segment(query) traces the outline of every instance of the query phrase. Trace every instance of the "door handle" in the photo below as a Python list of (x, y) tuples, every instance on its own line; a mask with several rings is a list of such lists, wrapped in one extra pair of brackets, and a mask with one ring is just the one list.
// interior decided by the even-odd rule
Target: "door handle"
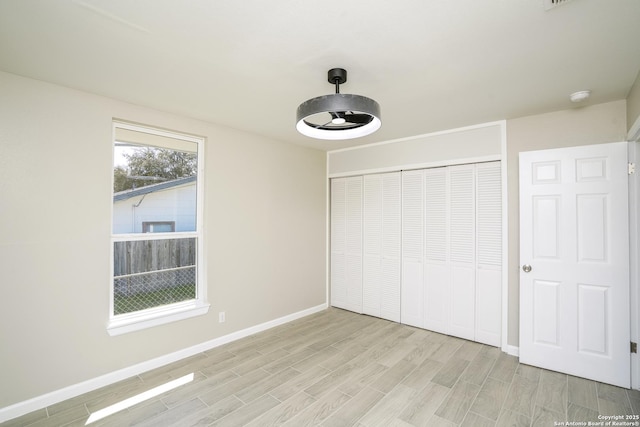
[(532, 269), (531, 265), (524, 265), (523, 264), (522, 269), (525, 273), (529, 273)]

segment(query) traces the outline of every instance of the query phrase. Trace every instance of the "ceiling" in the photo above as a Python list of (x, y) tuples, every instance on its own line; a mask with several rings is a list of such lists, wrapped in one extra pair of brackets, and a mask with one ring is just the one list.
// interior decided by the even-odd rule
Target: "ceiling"
[[(625, 99), (640, 69), (640, 0), (568, 0), (547, 11), (542, 0), (352, 0), (340, 2), (289, 0), (0, 0), (0, 70), (245, 130), (279, 140), (325, 150), (406, 137), (485, 122), (577, 107), (568, 100), (569, 93), (590, 88), (592, 95), (585, 105)], [(348, 70), (348, 82), (341, 86), (341, 92), (367, 96), (381, 103), (383, 128), (371, 136), (347, 141), (319, 141), (298, 134), (295, 129), (295, 110), (302, 101), (335, 91), (325, 78), (328, 70), (337, 66)]]

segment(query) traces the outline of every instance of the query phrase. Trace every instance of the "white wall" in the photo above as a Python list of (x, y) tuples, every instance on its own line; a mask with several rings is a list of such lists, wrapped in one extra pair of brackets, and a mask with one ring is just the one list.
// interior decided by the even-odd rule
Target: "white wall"
[(640, 140), (640, 72), (639, 72), (627, 96), (627, 119), (628, 139), (631, 141), (636, 141)]
[[(325, 303), (325, 225), (326, 171), (325, 152), (299, 147), (204, 122), (157, 111), (5, 73), (0, 73), (0, 330), (0, 409), (30, 399), (247, 328)], [(205, 240), (208, 299), (212, 306), (207, 315), (127, 334), (112, 337), (107, 334), (109, 274), (109, 251), (111, 226), (112, 118), (121, 119), (205, 137)], [(218, 311), (226, 311), (226, 323), (218, 324)]]
[(629, 131), (633, 130), (636, 135), (640, 136), (638, 128), (640, 125), (640, 72), (639, 72), (629, 92), (627, 99), (627, 127)]
[(471, 163), (486, 157), (492, 160), (500, 159), (503, 127), (500, 121), (481, 125), (439, 132), (413, 137), (328, 152), (328, 171), (330, 176), (344, 176), (362, 173), (369, 173), (438, 166), (464, 162), (467, 158)]

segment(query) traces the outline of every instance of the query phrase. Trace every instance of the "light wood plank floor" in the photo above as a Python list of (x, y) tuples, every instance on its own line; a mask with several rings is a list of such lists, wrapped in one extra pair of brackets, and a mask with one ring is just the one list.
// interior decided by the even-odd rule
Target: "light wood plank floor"
[(640, 414), (640, 392), (616, 387), (520, 364), (517, 358), (502, 353), (496, 348), (333, 308), (226, 345), (4, 423), (8, 426), (83, 426), (91, 413), (177, 378), (194, 372), (194, 381), (90, 425), (99, 426), (205, 426), (357, 426), (554, 426), (554, 422), (575, 421), (598, 422), (598, 414), (613, 415)]

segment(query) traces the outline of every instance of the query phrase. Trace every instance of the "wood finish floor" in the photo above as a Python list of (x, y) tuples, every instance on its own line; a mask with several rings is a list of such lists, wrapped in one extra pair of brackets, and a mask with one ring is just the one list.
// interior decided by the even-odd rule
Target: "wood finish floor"
[(273, 426), (413, 426), (554, 426), (554, 422), (576, 421), (597, 422), (599, 414), (612, 415), (640, 414), (640, 392), (616, 387), (520, 364), (517, 358), (504, 354), (496, 348), (334, 308), (324, 311), (214, 349), (7, 422), (6, 426), (83, 426), (91, 413), (177, 378), (194, 372), (194, 380), (190, 383), (96, 422), (91, 426)]

